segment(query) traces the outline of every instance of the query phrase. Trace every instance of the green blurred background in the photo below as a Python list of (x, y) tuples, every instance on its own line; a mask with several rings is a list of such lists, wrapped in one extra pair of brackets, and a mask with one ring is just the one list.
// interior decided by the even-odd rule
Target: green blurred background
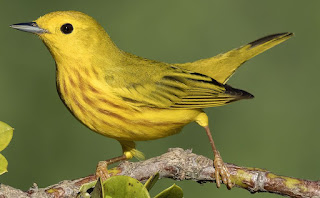
[[(0, 177), (0, 182), (26, 190), (35, 182), (41, 187), (56, 183), (62, 180), (82, 177), (93, 173), (99, 160), (107, 159), (121, 154), (121, 148), (117, 141), (95, 134), (77, 121), (68, 111), (59, 99), (55, 85), (55, 64), (47, 49), (36, 36), (10, 29), (9, 24), (31, 21), (49, 12), (59, 10), (77, 10), (85, 12), (97, 19), (120, 48), (131, 53), (152, 59), (169, 62), (185, 62), (213, 56), (269, 34), (288, 31), (295, 33), (295, 37), (246, 63), (229, 81), (232, 86), (246, 90), (255, 95), (255, 99), (235, 103), (222, 107), (207, 109), (216, 144), (223, 157), (224, 161), (243, 166), (265, 168), (277, 174), (313, 180), (318, 180), (320, 175), (319, 142), (319, 85), (320, 11), (320, 1), (277, 0), (259, 1), (250, 0), (192, 1), (182, 0), (178, 1), (166, 0), (158, 1), (136, 0), (107, 1), (65, 0), (48, 1), (22, 0), (8, 1), (0, 0), (0, 120), (6, 122), (15, 128), (13, 140), (7, 149), (2, 152), (9, 161), (9, 172)], [(148, 158), (162, 154), (172, 147), (193, 148), (193, 152), (210, 157), (213, 155), (204, 130), (195, 124), (189, 124), (180, 134), (166, 138), (147, 142), (138, 142), (138, 149), (144, 152)], [(279, 197), (264, 193), (252, 195), (246, 191), (235, 188), (228, 192), (225, 187), (218, 189), (211, 183), (200, 185), (192, 181), (177, 182), (183, 189), (186, 197)], [(173, 180), (162, 179), (151, 192), (154, 194), (175, 182)]]

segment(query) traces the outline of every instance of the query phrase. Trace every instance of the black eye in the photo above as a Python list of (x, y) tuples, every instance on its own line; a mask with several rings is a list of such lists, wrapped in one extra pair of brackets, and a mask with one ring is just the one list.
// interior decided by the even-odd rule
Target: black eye
[(71, 24), (67, 23), (63, 25), (62, 25), (60, 29), (64, 34), (70, 34), (73, 30), (73, 26)]

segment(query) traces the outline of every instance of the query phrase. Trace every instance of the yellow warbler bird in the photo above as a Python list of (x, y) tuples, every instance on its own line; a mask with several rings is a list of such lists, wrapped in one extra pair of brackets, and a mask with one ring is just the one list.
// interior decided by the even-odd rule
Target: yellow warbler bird
[(118, 140), (122, 146), (123, 152), (122, 156), (98, 163), (97, 172), (98, 176), (106, 177), (107, 172), (106, 165), (120, 160), (129, 159), (134, 156), (139, 158), (143, 157), (142, 153), (136, 150), (134, 141), (151, 140), (161, 138), (178, 133), (187, 124), (194, 121), (204, 128), (209, 138), (214, 154), (215, 175), (217, 186), (220, 187), (220, 178), (231, 189), (232, 184), (228, 170), (224, 164), (220, 155), (214, 144), (209, 128), (207, 115), (203, 112), (203, 108), (219, 106), (238, 100), (254, 98), (247, 92), (225, 84), (228, 79), (241, 64), (260, 53), (290, 38), (293, 33), (284, 33), (276, 34), (265, 37), (223, 54), (210, 58), (182, 64), (172, 64), (145, 59), (120, 50), (112, 41), (101, 25), (93, 18), (83, 13), (76, 11), (57, 11), (45, 15), (30, 23), (22, 23), (11, 25), (12, 28), (37, 34), (47, 47), (52, 55), (56, 63), (56, 80), (59, 96), (66, 106), (75, 117), (90, 129), (105, 136)]

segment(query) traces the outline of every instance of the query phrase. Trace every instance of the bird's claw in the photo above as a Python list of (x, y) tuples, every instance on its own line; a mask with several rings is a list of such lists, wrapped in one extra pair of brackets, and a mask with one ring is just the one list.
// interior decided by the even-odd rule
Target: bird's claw
[(109, 175), (107, 167), (108, 163), (105, 161), (99, 161), (98, 165), (97, 166), (95, 176), (97, 180), (100, 176), (101, 181), (104, 181), (110, 177), (110, 175)]
[(229, 189), (231, 189), (233, 185), (232, 181), (231, 183), (230, 174), (228, 169), (225, 165), (219, 153), (215, 157), (214, 161), (215, 173), (216, 184), (219, 189), (220, 187), (220, 178), (227, 187)]

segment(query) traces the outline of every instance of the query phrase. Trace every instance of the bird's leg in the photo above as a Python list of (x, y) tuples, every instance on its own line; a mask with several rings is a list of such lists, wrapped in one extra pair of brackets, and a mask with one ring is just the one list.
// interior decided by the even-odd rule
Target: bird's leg
[(212, 148), (214, 153), (214, 160), (215, 174), (216, 184), (219, 189), (220, 185), (220, 175), (223, 182), (223, 183), (227, 185), (228, 189), (231, 189), (233, 184), (232, 183), (230, 178), (230, 174), (222, 159), (218, 150), (216, 149), (214, 141), (212, 137), (212, 135), (208, 126), (203, 127), (205, 128), (207, 134)]
[(123, 152), (123, 155), (121, 156), (110, 159), (109, 160), (101, 161), (98, 163), (96, 171), (96, 178), (98, 178), (100, 177), (102, 181), (103, 181), (110, 177), (109, 172), (108, 174), (107, 166), (112, 164), (118, 162), (131, 159), (131, 158), (135, 157), (139, 159), (143, 159), (144, 158), (143, 153), (135, 149), (135, 143), (132, 141), (119, 140), (120, 145), (121, 144)]
[(100, 177), (102, 181), (104, 181), (110, 177), (110, 174), (109, 176), (107, 166), (117, 162), (122, 161), (127, 159), (127, 157), (126, 155), (122, 155), (122, 156), (117, 157), (109, 159), (110, 160), (100, 161), (97, 166), (95, 175), (97, 180)]

